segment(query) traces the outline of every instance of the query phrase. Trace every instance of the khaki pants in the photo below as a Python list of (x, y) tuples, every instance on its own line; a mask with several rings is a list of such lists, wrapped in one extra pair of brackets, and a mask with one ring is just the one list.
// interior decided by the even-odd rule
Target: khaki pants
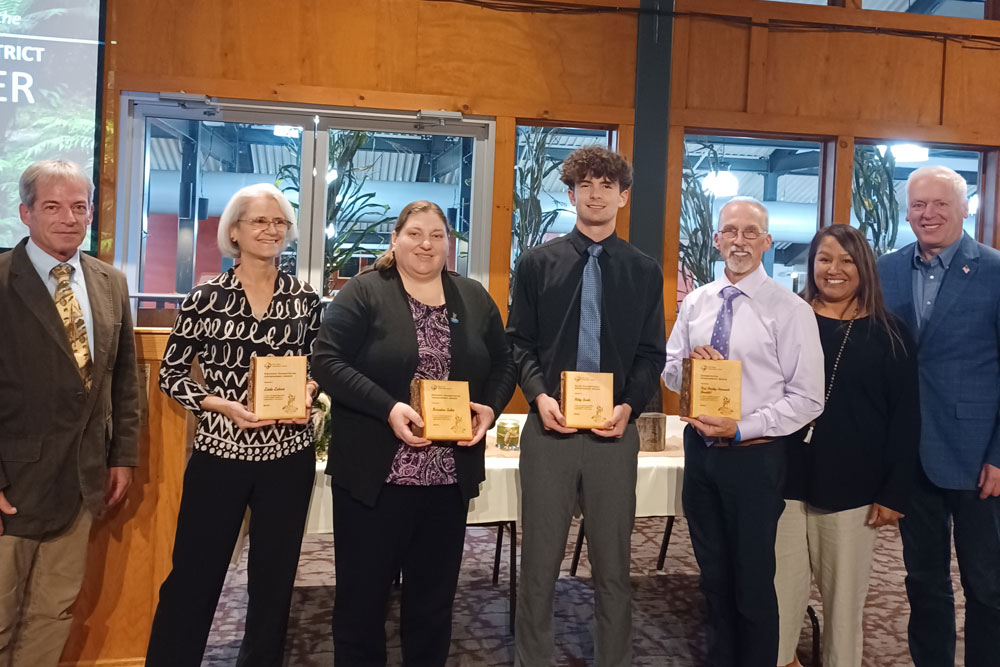
[(53, 537), (37, 539), (0, 535), (0, 667), (56, 667), (70, 631), (72, 618), (70, 610), (80, 591), (85, 569), (85, 559), (92, 519), (90, 511), (82, 509), (67, 530)]
[(863, 646), (862, 619), (868, 588), (876, 530), (864, 524), (870, 506), (837, 512), (827, 512), (798, 501), (786, 501), (786, 507), (779, 521), (775, 548), (776, 558), (775, 588), (778, 600), (780, 629), (778, 665), (789, 664), (794, 658), (809, 598), (811, 578), (815, 580), (821, 596), (823, 608), (822, 649), (824, 667), (861, 667)]

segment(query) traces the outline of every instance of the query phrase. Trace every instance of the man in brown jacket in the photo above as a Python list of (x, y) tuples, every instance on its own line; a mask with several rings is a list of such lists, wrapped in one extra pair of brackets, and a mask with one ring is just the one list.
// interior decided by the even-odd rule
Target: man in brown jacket
[(132, 469), (137, 463), (138, 401), (135, 348), (125, 276), (104, 263), (78, 251), (93, 217), (92, 182), (76, 165), (60, 161), (44, 161), (31, 166), (20, 176), (20, 216), (30, 235), (9, 252), (0, 255), (0, 667), (45, 667), (57, 665), (71, 626), (70, 609), (79, 592), (85, 568), (85, 555), (92, 521), (123, 498), (132, 481)]

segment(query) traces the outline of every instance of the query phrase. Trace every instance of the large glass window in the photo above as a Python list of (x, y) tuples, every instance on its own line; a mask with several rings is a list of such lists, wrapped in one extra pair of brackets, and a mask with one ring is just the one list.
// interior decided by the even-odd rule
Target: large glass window
[(471, 226), (474, 139), (468, 136), (330, 129), (327, 164), (324, 257), (324, 286), (328, 294), (340, 288), (351, 277), (367, 266), (386, 249), (398, 214), (406, 204), (419, 199), (429, 200), (439, 205), (445, 213), (454, 232), (450, 241), (448, 267), (464, 275), (469, 273), (469, 237)]
[(172, 324), (175, 306), (192, 287), (233, 266), (233, 260), (222, 257), (215, 242), (219, 216), (235, 190), (254, 183), (273, 183), (286, 194), (298, 214), (298, 239), (280, 258), (282, 268), (313, 284), (327, 298), (387, 248), (396, 217), (406, 204), (419, 198), (440, 205), (454, 230), (448, 263), (451, 269), (485, 282), (488, 275), (490, 206), (487, 194), (492, 121), (439, 112), (364, 112), (214, 100), (186, 95), (171, 99), (135, 94), (123, 97), (122, 115), (125, 120), (120, 143), (116, 264), (126, 272), (137, 309), (136, 322), (151, 326)]
[[(298, 188), (291, 188), (286, 184), (299, 181), (302, 129), (296, 127), (153, 117), (147, 117), (145, 130), (146, 162), (140, 247), (138, 292), (150, 294), (186, 294), (194, 286), (212, 278), (233, 265), (233, 259), (222, 257), (216, 243), (219, 217), (232, 195), (243, 186), (259, 183), (279, 183), (294, 206), (298, 208)], [(294, 274), (296, 270), (295, 244), (283, 253), (280, 262), (283, 269)], [(168, 304), (170, 299), (139, 300), (139, 309)]]
[(984, 19), (985, 12), (985, 0), (862, 0), (862, 8), (883, 11), (913, 13), (940, 16)]
[(595, 145), (611, 148), (612, 134), (610, 130), (565, 127), (521, 125), (517, 127), (517, 139), (514, 186), (514, 205), (511, 240), (511, 294), (513, 294), (513, 275), (517, 259), (525, 250), (571, 231), (576, 221), (575, 209), (569, 202), (567, 186), (560, 181), (562, 163), (569, 154), (580, 148)]
[(769, 213), (769, 231), (773, 240), (772, 248), (763, 257), (764, 269), (778, 282), (797, 292), (804, 280), (807, 249), (818, 225), (820, 146), (817, 142), (756, 138), (686, 135), (683, 173), (677, 304), (690, 291), (721, 276), (724, 268), (713, 240), (719, 209), (734, 196), (751, 196), (763, 202)]
[(907, 143), (888, 142), (884, 144), (856, 144), (853, 174), (852, 207), (851, 224), (864, 232), (877, 256), (912, 243), (916, 239), (906, 219), (906, 180), (913, 171), (923, 166), (938, 165), (952, 168), (966, 179), (970, 215), (964, 222), (965, 229), (973, 238), (977, 237), (978, 188), (980, 159), (980, 152)]

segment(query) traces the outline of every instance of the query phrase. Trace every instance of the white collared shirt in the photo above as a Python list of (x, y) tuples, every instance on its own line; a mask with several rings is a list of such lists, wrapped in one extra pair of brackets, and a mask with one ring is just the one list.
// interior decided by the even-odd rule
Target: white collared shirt
[(742, 361), (741, 409), (743, 418), (738, 422), (741, 440), (749, 440), (764, 437), (779, 437), (791, 434), (821, 414), (824, 402), (825, 379), (824, 358), (814, 313), (805, 301), (767, 276), (763, 266), (734, 284), (725, 276), (688, 294), (682, 304), (666, 347), (667, 361), (662, 377), (670, 390), (679, 391), (682, 379), (682, 363), (696, 346), (709, 345), (722, 300), (718, 295), (725, 286), (733, 285), (742, 292), (733, 301), (733, 315), (729, 359)]
[(62, 262), (47, 253), (34, 243), (30, 236), (25, 248), (29, 259), (46, 287), (53, 299), (58, 282), (51, 274), (52, 268), (63, 263), (69, 264), (73, 269), (70, 275), (70, 285), (80, 306), (87, 332), (87, 338), (92, 360), (94, 355), (94, 343), (92, 311), (83, 274), (79, 249), (67, 262)]

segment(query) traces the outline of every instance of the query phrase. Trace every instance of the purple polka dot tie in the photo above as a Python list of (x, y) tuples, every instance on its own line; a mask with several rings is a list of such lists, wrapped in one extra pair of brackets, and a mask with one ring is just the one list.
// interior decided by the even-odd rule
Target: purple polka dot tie
[(718, 313), (711, 339), (711, 346), (725, 358), (729, 359), (730, 344), (733, 316), (733, 300), (742, 293), (737, 287), (729, 285), (720, 290), (719, 297), (723, 299), (723, 303)]

